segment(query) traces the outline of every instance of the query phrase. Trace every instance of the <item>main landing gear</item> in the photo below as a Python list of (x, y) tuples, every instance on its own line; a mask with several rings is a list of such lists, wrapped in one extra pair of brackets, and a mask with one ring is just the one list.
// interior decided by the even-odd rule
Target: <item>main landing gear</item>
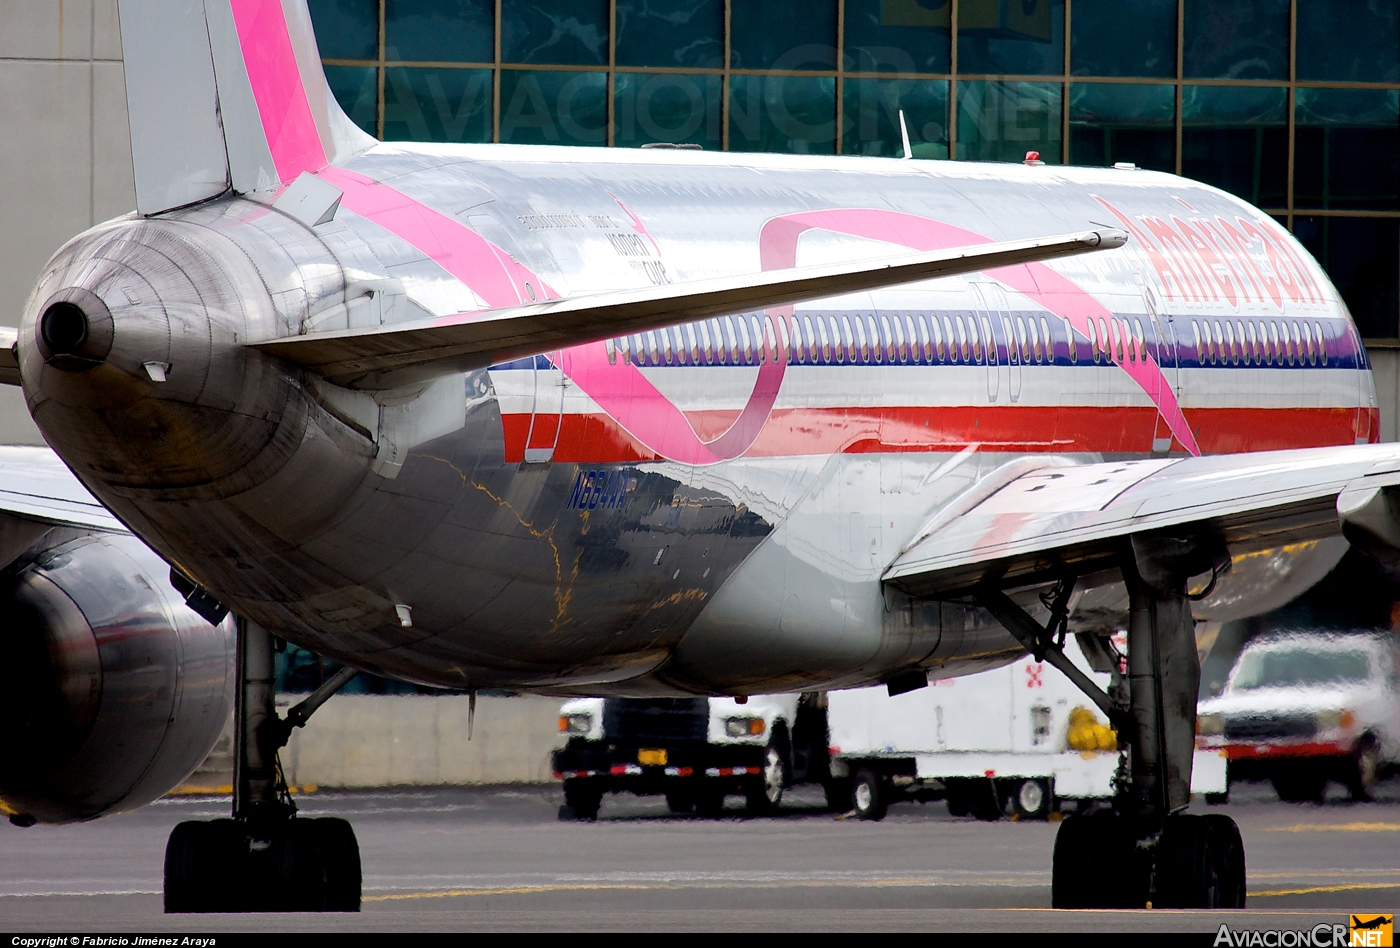
[(1187, 584), (1188, 577), (1222, 569), (1228, 561), (1222, 546), (1198, 537), (1135, 537), (1124, 549), (1120, 561), (1130, 600), (1126, 683), (1121, 679), (1114, 654), (1112, 694), (1107, 694), (1066, 659), (1061, 649), (1071, 583), (1062, 583), (1050, 600), (1050, 625), (1042, 627), (999, 589), (980, 591), (977, 600), (1037, 656), (1063, 670), (1106, 714), (1128, 746), (1112, 808), (1067, 818), (1059, 829), (1053, 854), (1052, 905), (1057, 908), (1242, 908), (1246, 899), (1245, 852), (1238, 828), (1228, 816), (1183, 814), (1189, 801), (1199, 670)]
[(233, 818), (182, 822), (173, 829), (166, 848), (164, 872), (164, 908), (167, 913), (207, 912), (360, 911), (361, 871), (358, 845), (351, 824), (338, 818), (299, 818), (283, 777), (277, 755), (293, 728), (301, 726), (320, 705), (354, 676), (354, 669), (344, 668), (281, 719), (274, 706), (274, 660), (271, 635), (255, 623), (238, 620), (238, 691), (235, 712), (235, 753)]

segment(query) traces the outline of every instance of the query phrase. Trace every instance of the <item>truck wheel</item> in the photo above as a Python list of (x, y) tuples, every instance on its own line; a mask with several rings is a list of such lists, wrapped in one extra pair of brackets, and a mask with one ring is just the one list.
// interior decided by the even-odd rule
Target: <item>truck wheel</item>
[(887, 811), (887, 795), (880, 776), (869, 769), (860, 769), (855, 778), (852, 791), (853, 808), (860, 819), (876, 821), (883, 819)]
[(1020, 820), (1044, 820), (1048, 818), (1053, 800), (1048, 780), (1031, 778), (1022, 781), (1012, 797), (1014, 811)]
[(1380, 767), (1380, 755), (1378, 743), (1373, 737), (1368, 735), (1361, 738), (1349, 767), (1347, 778), (1347, 786), (1353, 800), (1359, 802), (1368, 802), (1374, 799), (1375, 788)]
[(718, 787), (704, 786), (696, 793), (695, 802), (695, 809), (698, 815), (709, 818), (717, 818), (722, 815), (726, 796), (722, 788)]
[(852, 809), (852, 781), (848, 778), (839, 778), (831, 777), (823, 785), (827, 811), (835, 813), (845, 813)]
[(692, 792), (681, 790), (666, 791), (665, 798), (669, 811), (673, 814), (690, 814), (695, 807), (695, 799)]
[(1271, 781), (1280, 799), (1285, 802), (1301, 802), (1322, 803), (1327, 783), (1327, 775), (1317, 766), (1308, 766), (1304, 769), (1289, 770), (1274, 776)]
[(604, 789), (594, 781), (583, 779), (571, 779), (564, 782), (565, 804), (559, 808), (559, 818), (563, 820), (593, 820), (597, 818)]
[(762, 773), (758, 781), (751, 785), (746, 793), (747, 809), (751, 815), (772, 815), (778, 808), (782, 797), (787, 775), (786, 763), (781, 748), (776, 745), (770, 745), (766, 751)]

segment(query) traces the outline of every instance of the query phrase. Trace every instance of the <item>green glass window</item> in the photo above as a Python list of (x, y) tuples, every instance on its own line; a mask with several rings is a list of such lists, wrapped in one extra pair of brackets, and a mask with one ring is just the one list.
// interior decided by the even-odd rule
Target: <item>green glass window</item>
[(1224, 79), (1287, 79), (1289, 51), (1289, 0), (1182, 0), (1185, 4), (1183, 31), (1183, 73), (1186, 78)]
[(535, 71), (501, 70), (501, 98), (500, 139), (504, 143), (601, 145), (606, 143), (606, 72)]
[(958, 28), (959, 73), (1011, 75), (1058, 75), (1064, 72), (1064, 0), (960, 0)]
[(608, 0), (501, 0), (501, 45), (503, 61), (514, 63), (577, 65), (606, 65), (608, 61)]
[(309, 0), (309, 9), (319, 52), (323, 58), (373, 60), (378, 59), (378, 0)]
[(1069, 162), (1080, 165), (1108, 166), (1118, 162), (1131, 162), (1140, 167), (1171, 172), (1175, 170), (1175, 86), (1166, 84), (1072, 83), (1070, 94), (1070, 133)]
[(801, 3), (776, 3), (769, 0), (731, 0), (730, 27), (731, 67), (737, 69), (801, 69), (834, 70), (837, 29), (837, 0), (805, 0)]
[(614, 143), (620, 146), (637, 146), (652, 142), (693, 143), (717, 151), (722, 147), (721, 77), (713, 75), (630, 73), (616, 74), (614, 88)]
[(617, 0), (615, 17), (616, 39), (616, 61), (619, 66), (718, 68), (723, 65), (723, 35), (724, 21), (722, 0)]
[(387, 60), (491, 63), (494, 58), (494, 0), (385, 0), (385, 39)]
[(1128, 5), (1121, 0), (1075, 0), (1072, 13), (1071, 38), (1071, 72), (1078, 76), (1110, 76), (1172, 78), (1176, 76), (1177, 0), (1138, 0)]
[(1298, 88), (1295, 99), (1295, 207), (1329, 209), (1400, 209), (1400, 90), (1371, 90)]
[(1235, 86), (1187, 86), (1183, 91), (1182, 174), (1218, 186), (1262, 207), (1286, 206), (1287, 152), (1287, 92), (1286, 88)]
[(918, 158), (946, 159), (948, 155), (947, 119), (948, 113), (948, 80), (847, 78), (843, 85), (843, 153), (899, 157), (904, 154), (898, 120), (899, 110), (904, 110), (913, 155)]
[(1348, 0), (1298, 0), (1297, 75), (1299, 80), (1379, 82), (1400, 83), (1400, 6), (1391, 0)]
[(491, 95), (492, 71), (487, 69), (421, 68), (389, 68), (385, 77), (384, 138), (390, 140), (449, 142), (491, 142)]
[(729, 149), (735, 151), (757, 151), (830, 154), (834, 152), (836, 125), (835, 80), (829, 77), (811, 76), (736, 76), (730, 78), (729, 129)]
[(968, 160), (1022, 161), (1028, 151), (1037, 151), (1045, 162), (1058, 163), (1061, 159), (1061, 84), (1054, 83), (1000, 81), (968, 81), (958, 85), (958, 127), (957, 158)]
[(329, 87), (343, 110), (355, 124), (371, 135), (377, 135), (377, 71), (375, 67), (343, 66), (323, 66)]
[(1363, 338), (1396, 338), (1400, 333), (1397, 317), (1400, 300), (1400, 221), (1393, 218), (1348, 218), (1295, 216), (1294, 233), (1323, 266), (1349, 308)]
[(950, 71), (951, 0), (846, 0), (844, 26), (846, 68), (862, 71), (945, 73)]

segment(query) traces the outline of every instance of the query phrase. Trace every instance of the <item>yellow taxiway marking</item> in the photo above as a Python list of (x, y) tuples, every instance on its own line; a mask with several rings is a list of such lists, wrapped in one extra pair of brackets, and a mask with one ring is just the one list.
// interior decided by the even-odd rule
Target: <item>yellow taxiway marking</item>
[(1371, 890), (1400, 889), (1400, 882), (1393, 883), (1359, 883), (1323, 886), (1318, 886), (1258, 891), (1251, 891), (1247, 893), (1249, 898), (1325, 893), (1359, 890)]
[(852, 888), (954, 886), (960, 887), (991, 884), (1032, 884), (1020, 879), (985, 878), (966, 882), (945, 882), (926, 879), (848, 880), (799, 880), (768, 882), (739, 881), (731, 882), (669, 883), (587, 883), (485, 888), (467, 888), (431, 891), (383, 894), (363, 897), (362, 902), (375, 902), (441, 898), (609, 890), (632, 891), (665, 891), (695, 889), (769, 889), (803, 887), (843, 887)]
[(1353, 822), (1349, 823), (1301, 823), (1281, 826), (1263, 827), (1263, 831), (1276, 832), (1383, 832), (1400, 831), (1400, 823), (1376, 822)]

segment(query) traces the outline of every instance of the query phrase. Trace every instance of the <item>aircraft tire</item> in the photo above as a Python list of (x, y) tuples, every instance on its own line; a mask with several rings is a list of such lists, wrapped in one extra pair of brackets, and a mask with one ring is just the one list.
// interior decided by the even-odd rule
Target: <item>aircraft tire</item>
[(164, 866), (163, 904), (165, 913), (207, 913), (233, 911), (239, 900), (242, 879), (237, 869), (241, 865), (242, 833), (234, 820), (223, 819), (210, 821), (183, 821), (173, 829), (167, 843)]
[(1135, 840), (1127, 822), (1111, 811), (1099, 811), (1085, 815), (1073, 815), (1064, 820), (1057, 831), (1052, 860), (1052, 907), (1066, 909), (1112, 908), (1142, 908), (1147, 902), (1147, 874), (1136, 849)]
[(856, 774), (852, 791), (852, 800), (853, 808), (860, 819), (874, 821), (882, 820), (886, 814), (888, 802), (888, 792), (879, 774), (869, 768), (862, 769)]
[(1224, 814), (1195, 815), (1180, 814), (1169, 817), (1157, 847), (1156, 860), (1156, 890), (1153, 907), (1203, 909), (1226, 908), (1244, 908), (1246, 899), (1246, 879), (1244, 846), (1236, 824)]
[(1327, 782), (1327, 775), (1321, 768), (1307, 762), (1301, 762), (1298, 766), (1274, 775), (1271, 781), (1281, 801), (1293, 803), (1323, 803)]

